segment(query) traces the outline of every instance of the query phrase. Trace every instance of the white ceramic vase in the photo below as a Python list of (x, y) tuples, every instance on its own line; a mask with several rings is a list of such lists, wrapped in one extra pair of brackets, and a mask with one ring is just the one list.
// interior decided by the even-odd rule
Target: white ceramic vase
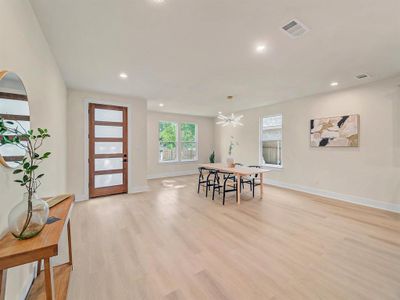
[(226, 161), (227, 165), (227, 166), (231, 168), (235, 166), (234, 163), (234, 158), (229, 156)]

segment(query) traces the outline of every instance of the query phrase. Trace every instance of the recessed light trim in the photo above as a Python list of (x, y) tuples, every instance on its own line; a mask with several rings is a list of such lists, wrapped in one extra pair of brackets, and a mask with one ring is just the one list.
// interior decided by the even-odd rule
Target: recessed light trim
[(339, 85), (339, 83), (337, 82), (332, 82), (331, 81), (330, 86), (334, 87)]
[(125, 72), (121, 72), (119, 75), (119, 77), (123, 79), (127, 79), (128, 77), (128, 76)]
[(159, 107), (164, 107), (164, 105), (165, 104), (161, 103), (160, 102)]
[(261, 44), (257, 44), (255, 47), (255, 51), (258, 53), (264, 53), (266, 50), (266, 45), (263, 43), (259, 43)]

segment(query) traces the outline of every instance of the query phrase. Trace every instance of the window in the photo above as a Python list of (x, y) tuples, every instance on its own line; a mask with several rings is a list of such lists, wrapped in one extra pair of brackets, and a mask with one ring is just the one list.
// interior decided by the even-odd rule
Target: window
[(261, 163), (265, 165), (280, 167), (282, 166), (282, 115), (276, 115), (262, 118), (261, 131)]
[(159, 160), (161, 162), (173, 162), (178, 160), (177, 153), (177, 124), (173, 122), (159, 122)]
[(183, 161), (193, 161), (197, 160), (197, 125), (192, 123), (184, 123), (180, 124), (180, 160)]
[(197, 124), (191, 123), (183, 123), (179, 124), (179, 133), (178, 130), (178, 124), (174, 122), (160, 121), (159, 124), (159, 162), (197, 161), (198, 157), (198, 145)]

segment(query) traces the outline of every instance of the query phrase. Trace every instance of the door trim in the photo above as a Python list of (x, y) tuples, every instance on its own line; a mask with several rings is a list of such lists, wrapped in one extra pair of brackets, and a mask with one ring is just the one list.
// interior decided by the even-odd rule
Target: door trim
[[(88, 105), (89, 125), (88, 123), (89, 131), (89, 198), (93, 198), (103, 196), (108, 196), (114, 194), (122, 194), (128, 192), (128, 119), (128, 108), (124, 106), (113, 106), (96, 103), (91, 103)], [(95, 161), (96, 157), (95, 150), (95, 142), (123, 142), (122, 154), (123, 166), (123, 170), (113, 170), (95, 171)], [(123, 119), (121, 123), (123, 131), (122, 138), (99, 138), (95, 137), (95, 126), (96, 128), (95, 113), (95, 109), (100, 109), (122, 111)], [(98, 188), (95, 187), (95, 175), (115, 174), (117, 173), (122, 173), (123, 179), (122, 184), (109, 186)], [(107, 154), (103, 154), (108, 158), (113, 155)]]
[[(84, 121), (84, 134), (83, 138), (84, 142), (84, 159), (82, 163), (84, 167), (83, 190), (83, 194), (77, 195), (77, 199), (81, 201), (89, 199), (89, 141), (88, 137), (89, 133), (89, 103), (126, 107), (128, 110), (128, 178), (132, 178), (128, 180), (128, 193), (136, 193), (137, 189), (132, 183), (133, 174), (133, 170), (132, 166), (133, 164), (132, 153), (130, 153), (131, 146), (132, 140), (131, 138), (133, 130), (133, 105), (129, 103), (121, 102), (123, 101), (103, 100), (107, 97), (100, 96), (96, 97), (95, 96), (91, 96), (83, 100), (82, 107), (83, 105)], [(101, 155), (96, 155), (96, 157), (101, 158)]]

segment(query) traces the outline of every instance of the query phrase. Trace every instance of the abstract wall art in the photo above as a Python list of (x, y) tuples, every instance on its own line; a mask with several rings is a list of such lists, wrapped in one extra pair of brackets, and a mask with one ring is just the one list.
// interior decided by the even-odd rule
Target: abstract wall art
[(322, 118), (314, 119), (310, 121), (310, 127), (311, 147), (359, 147), (359, 115), (354, 115), (347, 115), (343, 116)]

